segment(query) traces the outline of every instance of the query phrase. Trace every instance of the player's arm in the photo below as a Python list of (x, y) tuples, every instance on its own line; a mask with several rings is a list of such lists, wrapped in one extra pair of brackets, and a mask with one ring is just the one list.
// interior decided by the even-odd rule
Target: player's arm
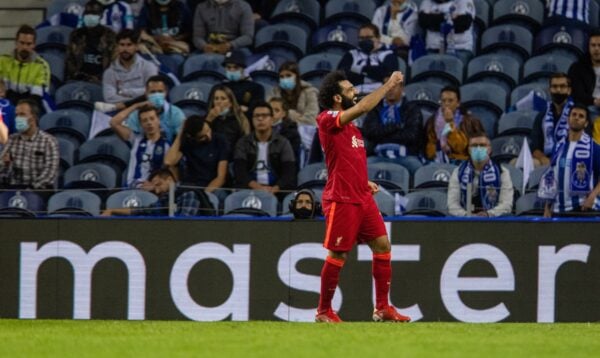
[(342, 113), (339, 120), (340, 126), (346, 125), (347, 124), (373, 109), (382, 99), (389, 90), (403, 82), (404, 77), (401, 71), (394, 71), (386, 83), (368, 95), (361, 99), (358, 103)]

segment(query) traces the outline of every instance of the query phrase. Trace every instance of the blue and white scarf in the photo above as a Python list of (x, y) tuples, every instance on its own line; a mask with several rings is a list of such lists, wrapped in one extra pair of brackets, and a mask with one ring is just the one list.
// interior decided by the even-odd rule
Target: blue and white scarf
[(572, 107), (574, 103), (572, 99), (568, 98), (564, 106), (559, 119), (555, 126), (554, 122), (553, 105), (550, 100), (547, 104), (547, 110), (543, 121), (542, 128), (544, 136), (544, 152), (546, 156), (550, 156), (553, 153), (555, 145), (568, 135), (568, 118)]
[[(389, 5), (386, 9), (382, 26), (382, 34), (384, 35), (388, 35), (389, 33), (389, 25), (391, 18), (391, 5)], [(409, 5), (401, 14), (401, 17), (399, 22), (402, 24), (403, 23), (411, 16), (414, 11)]]
[(148, 145), (148, 139), (145, 137), (141, 140), (137, 148), (136, 153), (136, 163), (134, 177), (134, 182), (142, 179), (142, 163), (146, 162), (150, 162), (150, 168), (149, 172), (151, 172), (162, 167), (163, 165), (163, 160), (166, 153), (165, 153), (168, 149), (169, 144), (165, 137), (161, 135), (161, 137), (154, 145), (152, 157), (148, 158), (146, 153), (146, 149)]
[[(497, 206), (500, 195), (500, 187), (501, 169), (490, 160), (488, 161), (482, 170), (479, 176), (479, 192), (482, 204), (485, 210), (490, 210)], [(458, 176), (461, 195), (460, 200), (461, 206), (466, 209), (467, 206), (467, 186), (473, 183), (475, 169), (471, 161), (464, 161), (459, 167)]]

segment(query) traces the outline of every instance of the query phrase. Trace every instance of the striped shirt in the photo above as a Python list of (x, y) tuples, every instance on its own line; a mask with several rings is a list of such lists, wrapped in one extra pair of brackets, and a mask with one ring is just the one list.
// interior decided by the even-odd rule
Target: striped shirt
[(560, 16), (571, 19), (580, 21), (585, 23), (589, 23), (589, 4), (590, 0), (548, 0), (548, 17), (556, 16)]
[(10, 164), (6, 167), (4, 161), (0, 162), (0, 172), (5, 174), (9, 185), (21, 186), (38, 189), (53, 187), (58, 174), (59, 160), (60, 157), (58, 143), (56, 139), (51, 135), (39, 129), (32, 137), (28, 138), (18, 133), (12, 134), (1, 155), (0, 158), (4, 158), (6, 154), (10, 155)]
[(101, 24), (110, 28), (116, 33), (118, 33), (123, 29), (134, 29), (134, 20), (132, 11), (130, 5), (124, 1), (117, 1), (104, 9), (103, 15), (101, 20)]

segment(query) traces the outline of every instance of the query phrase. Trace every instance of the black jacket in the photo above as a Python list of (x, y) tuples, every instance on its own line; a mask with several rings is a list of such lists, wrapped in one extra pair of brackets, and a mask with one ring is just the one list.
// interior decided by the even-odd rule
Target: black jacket
[(583, 58), (571, 65), (568, 72), (568, 76), (571, 82), (572, 89), (572, 93), (571, 95), (576, 103), (582, 103), (587, 106), (592, 105), (594, 100), (593, 96), (596, 80), (596, 76), (591, 62), (590, 55), (586, 54)]

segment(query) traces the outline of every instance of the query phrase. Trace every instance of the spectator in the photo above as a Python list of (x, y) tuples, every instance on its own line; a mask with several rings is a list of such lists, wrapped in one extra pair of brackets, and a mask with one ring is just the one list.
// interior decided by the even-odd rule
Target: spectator
[(116, 33), (118, 33), (125, 29), (134, 29), (134, 17), (130, 5), (126, 1), (114, 0), (97, 0), (104, 6), (103, 15), (101, 20), (101, 24), (110, 28)]
[(251, 112), (255, 103), (264, 101), (264, 90), (263, 86), (251, 80), (251, 78), (245, 75), (244, 71), (246, 67), (246, 57), (242, 50), (234, 50), (227, 53), (223, 62), (227, 79), (223, 84), (232, 90), (240, 107), (245, 114)]
[(313, 219), (317, 216), (322, 216), (320, 203), (316, 199), (316, 195), (312, 190), (308, 189), (300, 189), (296, 194), (293, 200), (290, 201), (289, 208), (295, 219), (301, 220), (306, 219)]
[(581, 103), (590, 107), (590, 115), (593, 120), (600, 114), (600, 29), (595, 29), (590, 33), (588, 49), (589, 53), (570, 66), (568, 73), (572, 86), (572, 92), (573, 100), (577, 103)]
[(227, 194), (217, 190), (223, 187), (226, 181), (228, 168), (229, 147), (224, 136), (219, 133), (213, 133), (205, 118), (197, 115), (192, 115), (185, 122), (182, 130), (178, 135), (165, 158), (165, 165), (173, 168), (180, 164), (181, 171), (180, 176), (182, 184), (201, 187), (207, 192), (223, 193), (222, 198)]
[[(171, 185), (176, 185), (175, 177), (169, 169), (163, 168), (155, 171), (150, 175), (149, 180), (151, 185), (144, 189), (157, 195), (159, 200), (149, 207), (141, 208), (108, 208), (102, 212), (101, 216), (123, 215), (146, 216), (165, 216), (169, 215), (169, 190)], [(176, 205), (175, 216), (186, 217), (190, 216), (203, 215), (203, 205), (198, 193), (192, 190), (184, 190), (177, 187), (175, 195), (175, 203)], [(209, 213), (214, 213), (214, 210), (210, 210)]]
[(154, 53), (159, 54), (180, 54), (187, 55), (190, 51), (189, 41), (191, 40), (191, 33), (192, 19), (189, 10), (184, 2), (176, 0), (150, 0), (144, 4), (139, 19), (139, 27), (142, 31), (142, 38), (149, 41), (153, 44), (149, 50)]
[(345, 70), (349, 81), (355, 84), (371, 83), (382, 82), (384, 78), (394, 71), (398, 69), (398, 61), (394, 52), (387, 47), (381, 40), (381, 36), (378, 27), (373, 24), (369, 23), (361, 26), (358, 35), (358, 49), (352, 49), (345, 54), (338, 65), (338, 69)]
[(220, 133), (224, 135), (230, 148), (234, 148), (237, 142), (241, 137), (250, 133), (250, 126), (248, 120), (241, 110), (231, 89), (223, 85), (217, 85), (213, 87), (209, 100), (209, 110), (206, 119), (214, 133)]
[(0, 151), (2, 150), (4, 145), (8, 140), (8, 128), (4, 122), (3, 118), (1, 116), (0, 119)]
[(130, 143), (131, 147), (131, 152), (128, 169), (127, 186), (134, 188), (149, 188), (151, 184), (148, 180), (149, 174), (162, 167), (164, 158), (171, 145), (161, 131), (159, 113), (158, 109), (151, 105), (146, 104), (138, 110), (138, 115), (140, 124), (143, 134), (136, 134), (128, 127), (123, 124), (127, 116), (116, 116), (111, 119), (111, 127), (120, 138)]
[[(7, 132), (5, 138), (0, 134), (0, 153), (2, 149), (2, 145), (6, 143), (9, 135), (17, 132), (15, 125), (15, 108), (11, 101), (6, 98), (6, 86), (3, 80), (0, 79), (0, 115), (1, 119), (0, 122), (2, 122)], [(2, 129), (0, 132), (4, 131)], [(4, 140), (1, 139), (4, 138)]]
[(473, 0), (423, 0), (420, 5), (419, 14), (419, 24), (422, 29), (426, 30), (426, 47), (429, 53), (438, 53), (442, 52), (451, 53), (455, 52), (456, 56), (460, 58), (465, 66), (473, 55), (474, 45), (473, 21), (476, 14)]
[(57, 140), (51, 135), (39, 129), (38, 125), (40, 113), (39, 105), (32, 99), (22, 99), (17, 103), (15, 121), (17, 133), (11, 135), (0, 157), (2, 161), (0, 165), (0, 177), (3, 173), (6, 186), (15, 188), (32, 189), (52, 189), (57, 178), (59, 162), (59, 150)]
[(207, 53), (217, 53), (224, 54), (234, 49), (244, 48), (252, 45), (254, 37), (254, 22), (252, 10), (248, 3), (242, 0), (207, 0), (196, 7), (193, 22), (193, 41), (196, 48), (201, 51)]
[(146, 84), (146, 90), (145, 97), (148, 101), (138, 102), (124, 109), (118, 113), (111, 119), (111, 123), (121, 123), (126, 117), (126, 125), (136, 134), (141, 134), (141, 130), (139, 118), (139, 109), (146, 105), (150, 105), (157, 109), (160, 119), (160, 128), (168, 141), (172, 142), (179, 131), (186, 116), (181, 109), (167, 101), (168, 88), (164, 76), (158, 75), (149, 78)]
[(6, 96), (13, 104), (20, 100), (34, 96), (39, 105), (45, 92), (49, 87), (50, 83), (50, 69), (48, 63), (34, 51), (35, 46), (36, 34), (35, 30), (31, 27), (27, 25), (22, 25), (18, 30), (16, 34), (16, 46), (13, 54), (8, 54), (0, 56), (0, 77), (8, 86)]
[(111, 29), (100, 24), (100, 20), (102, 13), (102, 5), (96, 0), (91, 0), (86, 3), (83, 15), (83, 27), (76, 29), (71, 33), (65, 61), (65, 78), (67, 81), (72, 80), (77, 80), (101, 84), (103, 72), (110, 64), (116, 43), (116, 38), (115, 34)]
[(600, 192), (600, 184), (598, 178), (600, 171), (600, 146), (584, 131), (588, 124), (588, 112), (585, 105), (576, 103), (572, 108), (568, 120), (569, 126), (568, 135), (558, 143), (554, 152), (550, 168), (541, 178), (537, 195), (542, 199), (547, 201), (545, 205), (544, 217), (552, 217), (552, 212), (562, 214), (566, 213), (581, 212), (600, 209), (600, 203), (598, 199)]
[(441, 104), (439, 108), (427, 121), (425, 127), (426, 142), (425, 147), (425, 153), (426, 159), (442, 163), (448, 162), (453, 163), (457, 163), (468, 159), (468, 139), (473, 133), (480, 132), (484, 132), (483, 126), (479, 120), (463, 109), (460, 105), (460, 93), (458, 88), (453, 86), (446, 86), (441, 90), (440, 101)]
[(158, 74), (158, 67), (153, 63), (144, 59), (137, 53), (139, 37), (137, 33), (132, 30), (124, 30), (117, 35), (117, 58), (107, 69), (104, 73), (102, 81), (103, 85), (103, 95), (105, 102), (96, 102), (95, 105), (96, 110), (104, 112), (111, 112), (117, 110), (122, 110), (136, 103), (144, 100), (143, 96), (146, 90), (146, 84), (149, 78)]
[(412, 36), (416, 34), (418, 29), (418, 7), (412, 0), (391, 0), (389, 4), (385, 4), (377, 8), (372, 20), (373, 24), (377, 26), (381, 35), (381, 42), (395, 50), (396, 54), (406, 60), (408, 59), (408, 50)]
[[(484, 131), (472, 135), (469, 139), (469, 160), (463, 162), (458, 168), (454, 169), (449, 182), (448, 191), (448, 208), (451, 216), (472, 216), (492, 217), (510, 214), (512, 210), (514, 190), (509, 171), (493, 162), (490, 158), (491, 150), (491, 143)], [(471, 186), (471, 198), (467, 198), (468, 186)]]
[(279, 97), (274, 97), (269, 100), (269, 103), (273, 111), (273, 131), (285, 137), (290, 143), (295, 154), (296, 161), (298, 164), (301, 145), (301, 140), (297, 124), (288, 117), (288, 113), (289, 111), (284, 100)]
[(589, 6), (590, 0), (546, 0), (547, 10), (547, 17), (544, 22), (543, 26), (558, 25), (578, 26), (588, 30), (589, 26)]
[(374, 154), (378, 157), (401, 164), (407, 168), (412, 175), (422, 164), (420, 158), (424, 148), (423, 138), (424, 140), (423, 119), (420, 109), (416, 106), (407, 102), (403, 95), (403, 83), (388, 91), (383, 99), (375, 109), (369, 112), (362, 128), (363, 135), (368, 142), (368, 154)]
[(532, 144), (531, 148), (535, 166), (544, 166), (550, 164), (550, 158), (557, 143), (567, 136), (569, 127), (568, 120), (570, 111), (573, 105), (573, 101), (570, 97), (571, 91), (571, 82), (565, 73), (554, 73), (549, 80), (549, 90), (551, 95), (551, 99), (547, 104), (547, 109), (536, 117), (531, 134)]
[(280, 135), (273, 132), (272, 126), (273, 122), (273, 111), (268, 103), (259, 103), (254, 109), (252, 118), (254, 129), (252, 133), (239, 140), (235, 148), (234, 158), (235, 178), (239, 187), (267, 191), (274, 194), (295, 188), (296, 184), (296, 165), (293, 152), (289, 141)]

